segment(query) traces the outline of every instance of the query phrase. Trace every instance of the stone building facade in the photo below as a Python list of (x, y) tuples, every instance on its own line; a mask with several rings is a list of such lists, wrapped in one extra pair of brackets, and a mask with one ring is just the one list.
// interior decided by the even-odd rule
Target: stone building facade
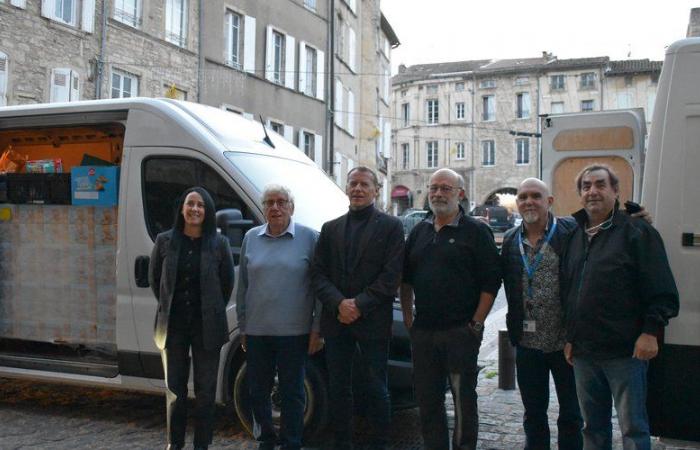
[(494, 203), (498, 193), (514, 193), (521, 179), (538, 175), (540, 115), (545, 114), (637, 107), (643, 107), (650, 121), (661, 63), (645, 60), (611, 61), (606, 57), (559, 59), (546, 52), (541, 57), (492, 61), (469, 61), (401, 67), (393, 82), (392, 106), (394, 159), (392, 165), (392, 209), (396, 214), (410, 207), (427, 208), (427, 185), (430, 174), (439, 167), (451, 167), (465, 177), (467, 197), (465, 208)]

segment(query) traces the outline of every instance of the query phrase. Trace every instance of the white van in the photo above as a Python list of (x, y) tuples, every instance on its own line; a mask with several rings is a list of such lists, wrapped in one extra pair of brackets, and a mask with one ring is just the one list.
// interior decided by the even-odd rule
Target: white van
[[(118, 173), (118, 179), (103, 178), (101, 182), (118, 188), (110, 203), (77, 206), (66, 190), (70, 177), (60, 174), (27, 175), (7, 174), (4, 178), (6, 203), (0, 202), (0, 376), (159, 392), (164, 388), (161, 359), (152, 336), (157, 303), (148, 284), (148, 261), (156, 234), (172, 226), (174, 201), (188, 186), (201, 185), (212, 194), (218, 210), (227, 210), (216, 222), (231, 241), (236, 263), (245, 230), (264, 221), (259, 199), (265, 185), (272, 182), (288, 185), (295, 196), (295, 221), (319, 230), (324, 222), (347, 212), (347, 197), (304, 153), (273, 132), (267, 144), (263, 126), (233, 113), (198, 104), (162, 99), (134, 98), (0, 108), (0, 154), (10, 150), (25, 159), (48, 161), (53, 169), (66, 174), (77, 167), (97, 164), (93, 172), (100, 173), (102, 163)], [(233, 300), (227, 310), (231, 341), (222, 348), (217, 398), (221, 403), (233, 403), (245, 427), (251, 428), (245, 401), (244, 354), (240, 348)], [(312, 360), (305, 384), (307, 399), (305, 420), (307, 435), (317, 432), (326, 422), (328, 406), (323, 358), (319, 355)], [(407, 335), (397, 306), (390, 364), (390, 384), (396, 394), (411, 393), (410, 352)]]
[(680, 296), (680, 313), (666, 328), (659, 356), (652, 361), (649, 374), (649, 411), (652, 434), (677, 439), (700, 441), (700, 324), (700, 38), (690, 38), (676, 42), (667, 49), (659, 81), (646, 158), (641, 201), (654, 217), (654, 225), (663, 237)]

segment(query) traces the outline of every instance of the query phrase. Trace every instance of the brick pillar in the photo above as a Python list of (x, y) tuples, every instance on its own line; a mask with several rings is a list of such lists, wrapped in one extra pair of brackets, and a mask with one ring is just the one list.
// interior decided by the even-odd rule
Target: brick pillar
[(700, 37), (700, 8), (692, 8), (690, 14), (690, 18), (687, 33), (687, 37)]

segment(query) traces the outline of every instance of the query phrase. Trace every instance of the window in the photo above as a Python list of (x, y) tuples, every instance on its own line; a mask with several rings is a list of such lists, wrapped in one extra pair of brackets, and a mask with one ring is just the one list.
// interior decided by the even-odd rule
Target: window
[(304, 0), (304, 6), (314, 11), (316, 11), (316, 0)]
[(527, 76), (519, 76), (515, 78), (514, 84), (520, 86), (529, 84), (529, 77)]
[(284, 82), (284, 67), (285, 45), (285, 36), (277, 31), (273, 31), (273, 81), (280, 84)]
[(317, 88), (317, 50), (307, 45), (303, 50), (305, 54), (305, 68), (304, 66), (305, 74), (303, 92), (309, 95), (315, 95)]
[(178, 46), (185, 47), (187, 34), (186, 32), (187, 26), (187, 0), (166, 0), (166, 16), (165, 39), (170, 42)]
[(232, 11), (227, 11), (226, 15), (227, 41), (227, 48), (226, 63), (236, 68), (240, 68), (241, 64), (240, 58), (241, 54), (241, 50), (240, 46), (241, 42), (241, 33), (242, 17), (238, 14)]
[(554, 114), (559, 114), (564, 113), (564, 102), (552, 102), (551, 105), (551, 113)]
[(626, 88), (627, 87), (631, 87), (634, 83), (634, 76), (632, 75), (626, 75), (624, 78)]
[(589, 112), (594, 110), (594, 100), (584, 100), (582, 101), (581, 102), (581, 111), (584, 112)]
[(482, 166), (495, 166), (495, 142), (492, 140), (482, 141)]
[(438, 88), (438, 86), (436, 85), (430, 85), (426, 86), (426, 94), (432, 95), (437, 94)]
[(550, 77), (550, 90), (565, 90), (565, 76), (563, 75), (554, 75)]
[(588, 73), (584, 73), (580, 74), (580, 89), (591, 89), (595, 88), (595, 81), (596, 77), (594, 72), (586, 72)]
[(315, 148), (314, 137), (315, 137), (313, 133), (303, 132), (302, 138), (303, 140), (303, 148), (302, 146), (304, 152), (309, 158), (314, 159), (314, 154)]
[(463, 82), (458, 82), (456, 83), (455, 84), (455, 90), (456, 92), (460, 92), (464, 91), (465, 87), (465, 83)]
[(313, 47), (302, 41), (299, 43), (299, 90), (305, 94), (323, 100), (324, 96), (324, 77), (325, 73), (324, 66), (324, 52)]
[[(95, 12), (95, 0), (41, 0), (41, 15), (48, 19), (76, 27), (79, 25), (82, 30), (90, 33), (94, 32)], [(15, 6), (22, 8), (26, 8), (26, 1), (22, 0), (13, 0), (9, 2)]]
[(464, 120), (465, 118), (465, 103), (463, 102), (460, 102), (456, 103), (456, 119), (460, 120)]
[(140, 22), (140, 0), (115, 0), (114, 5), (114, 19), (120, 22), (133, 27), (138, 27)]
[(356, 41), (356, 35), (354, 29), (349, 25), (347, 26), (348, 40), (347, 44), (348, 48), (348, 64), (350, 68), (353, 72), (356, 71), (356, 55), (357, 51), (356, 46), (357, 46)]
[(488, 88), (495, 88), (496, 86), (496, 81), (492, 79), (488, 79), (490, 80), (484, 80), (480, 81), (479, 87), (483, 89)]
[(436, 168), (438, 165), (438, 141), (427, 141), (427, 164), (428, 168)]
[(49, 8), (49, 13), (52, 19), (75, 26), (77, 22), (76, 0), (55, 0), (47, 3)]
[(401, 115), (403, 123), (403, 126), (406, 127), (410, 126), (410, 104), (408, 103), (403, 103), (401, 106)]
[(401, 97), (405, 97), (407, 94), (407, 89), (406, 91), (405, 89), (401, 91)]
[(80, 101), (80, 89), (79, 74), (75, 71), (65, 68), (52, 69), (51, 80), (50, 102), (61, 102)]
[(427, 120), (428, 124), (437, 124), (439, 120), (439, 116), (438, 107), (439, 104), (437, 99), (427, 100)]
[(492, 95), (482, 97), (483, 108), (483, 112), (482, 117), (483, 121), (495, 121), (495, 99), (493, 95)]
[(174, 157), (155, 157), (144, 160), (143, 181), (143, 188), (145, 196), (144, 213), (149, 233), (153, 239), (159, 233), (171, 228), (173, 224), (173, 214), (172, 207), (181, 194), (188, 188), (192, 186), (202, 186), (210, 193), (214, 201), (216, 210), (227, 208), (235, 208), (240, 210), (245, 218), (256, 220), (239, 196), (235, 193), (224, 179), (213, 169), (203, 162), (195, 159)]
[(113, 70), (111, 80), (111, 98), (126, 98), (138, 96), (138, 79), (136, 75), (131, 74), (121, 71)]
[(526, 119), (530, 117), (530, 93), (526, 92), (516, 94), (516, 118), (521, 119)]
[(456, 154), (455, 159), (460, 160), (464, 160), (465, 158), (465, 146), (464, 142), (459, 142), (457, 143), (456, 144)]
[(409, 144), (407, 143), (403, 143), (401, 144), (402, 154), (402, 166), (401, 166), (403, 170), (407, 170), (409, 167), (410, 161)]
[(8, 59), (6, 54), (0, 51), (0, 106), (7, 106), (7, 91), (8, 67)]
[(284, 135), (284, 125), (280, 123), (272, 121), (269, 121), (269, 125), (272, 130), (273, 131), (281, 135)]
[(516, 147), (516, 165), (526, 165), (530, 163), (529, 148), (529, 139), (515, 139)]

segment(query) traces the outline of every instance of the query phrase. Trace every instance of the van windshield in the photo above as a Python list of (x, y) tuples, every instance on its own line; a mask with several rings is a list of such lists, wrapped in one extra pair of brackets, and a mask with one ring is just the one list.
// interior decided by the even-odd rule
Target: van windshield
[(260, 195), (263, 191), (265, 186), (272, 183), (284, 185), (290, 188), (295, 199), (295, 211), (293, 216), (295, 221), (317, 230), (321, 229), (322, 224), (347, 212), (348, 202), (346, 195), (327, 175), (315, 166), (291, 160), (255, 154), (232, 152), (225, 152), (225, 156), (254, 187)]

